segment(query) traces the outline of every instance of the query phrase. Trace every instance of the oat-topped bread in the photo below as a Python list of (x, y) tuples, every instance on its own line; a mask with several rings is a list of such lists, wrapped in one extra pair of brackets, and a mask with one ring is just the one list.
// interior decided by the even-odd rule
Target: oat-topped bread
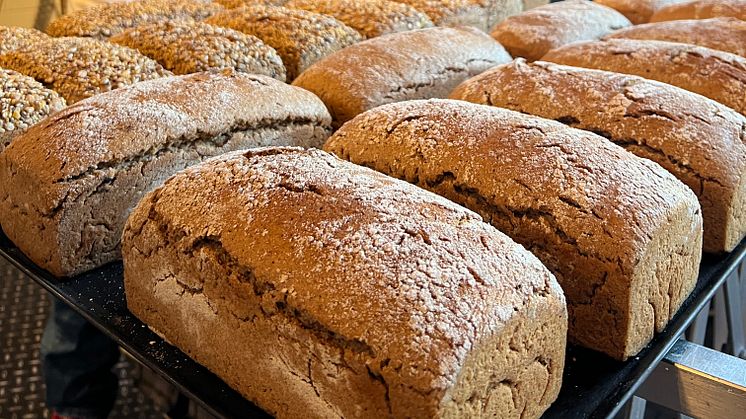
[(541, 60), (578, 67), (592, 68), (620, 73), (631, 74), (673, 85), (708, 97), (746, 115), (746, 58), (734, 54), (693, 45), (661, 41), (620, 39), (610, 39), (605, 41), (595, 41), (575, 43), (551, 51)]
[(285, 5), (286, 7), (305, 10), (313, 12), (332, 16), (357, 31), (365, 38), (371, 38), (386, 34), (434, 26), (427, 15), (411, 6), (401, 3), (385, 0), (289, 0)]
[(32, 77), (60, 94), (71, 104), (99, 93), (112, 90), (141, 81), (164, 77), (172, 74), (155, 61), (132, 49), (96, 39), (70, 37), (72, 38), (54, 38), (44, 42), (37, 43), (27, 48), (0, 55), (0, 67), (11, 69)]
[(635, 156), (595, 134), (509, 110), (449, 100), (403, 102), (378, 107), (349, 121), (326, 142), (325, 149), (343, 158), (424, 187), (479, 213), (484, 219), (534, 253), (556, 276), (567, 296), (570, 340), (620, 359), (634, 355), (650, 341), (654, 333), (662, 330), (695, 286), (701, 256), (702, 218), (699, 204), (693, 192), (657, 164)]
[(49, 38), (46, 34), (33, 28), (15, 27), (0, 26), (0, 55), (2, 55), (16, 50), (26, 48), (36, 42), (45, 40)]
[(497, 64), (510, 61), (510, 57), (501, 45), (484, 33), (472, 27), (449, 28), (437, 27), (388, 35), (364, 41), (344, 49), (321, 60), (298, 77), (293, 84), (313, 92), (322, 99), (330, 111), (336, 128), (359, 113), (386, 103), (415, 99), (446, 97), (453, 88), (464, 80)]
[(679, 3), (671, 4), (657, 11), (651, 18), (650, 22), (656, 22), (689, 19), (704, 19), (718, 17), (732, 17), (746, 20), (746, 0), (696, 0)]
[(15, 139), (0, 157), (0, 221), (7, 236), (36, 264), (58, 276), (70, 276), (118, 259), (120, 255), (119, 240), (127, 214), (143, 195), (175, 172), (210, 157), (230, 151), (270, 145), (321, 146), (329, 133), (330, 118), (321, 101), (310, 93), (265, 76), (223, 70), (149, 81), (89, 98), (63, 110), (37, 124)]
[(635, 25), (649, 22), (652, 15), (660, 9), (672, 4), (683, 3), (690, 0), (594, 0), (598, 3), (616, 10), (627, 18)]
[(225, 11), (207, 20), (207, 23), (234, 29), (257, 37), (276, 50), (282, 59), (287, 71), (287, 80), (291, 81), (307, 68), (327, 55), (360, 41), (362, 39), (358, 32), (332, 17), (307, 11), (282, 7), (261, 6), (250, 6)]
[(522, 12), (522, 0), (393, 0), (410, 5), (426, 13), (435, 25), (452, 27), (459, 26), (473, 26), (486, 32), (491, 30), (494, 25), (508, 16)]
[(219, 12), (223, 9), (220, 5), (213, 3), (208, 0), (140, 0), (134, 1), (107, 3), (81, 9), (73, 13), (59, 17), (51, 22), (46, 29), (47, 33), (53, 36), (68, 36), (91, 37), (104, 39), (128, 29), (142, 24), (200, 20)]
[(575, 127), (595, 132), (620, 145), (630, 152), (658, 163), (697, 193), (702, 209), (704, 221), (704, 252), (730, 251), (740, 242), (746, 232), (746, 119), (732, 109), (697, 94), (669, 85), (635, 76), (538, 62), (530, 64), (519, 58), (511, 63), (499, 66), (465, 82), (452, 93), (451, 98), (502, 107), (559, 121)]
[(717, 18), (697, 20), (682, 20), (652, 23), (633, 26), (613, 32), (604, 39), (617, 38), (657, 40), (692, 44), (733, 53), (741, 56), (746, 57), (746, 22), (735, 18), (727, 17), (725, 18)]
[(213, 0), (213, 2), (221, 5), (226, 8), (238, 8), (251, 5), (261, 5), (278, 6), (282, 6), (286, 4), (289, 0)]
[(555, 278), (533, 255), (466, 209), (419, 188), (316, 150), (268, 148), (224, 155), (179, 173), (141, 201), (128, 220), (123, 236), (125, 291), (129, 310), (171, 342), (277, 418), (459, 418), (464, 417), (537, 418), (557, 396), (561, 382), (567, 326), (565, 300)]
[(166, 22), (166, 23), (143, 25), (123, 32), (110, 38), (110, 42), (116, 43), (135, 49), (157, 61), (167, 69), (177, 74), (186, 74), (209, 70), (231, 68), (243, 72), (266, 75), (285, 82), (286, 71), (281, 59), (274, 49), (255, 37), (232, 29), (215, 26), (200, 22), (176, 23)]
[(566, 44), (579, 41), (597, 39), (613, 31), (630, 25), (629, 21), (621, 14), (610, 8), (586, 0), (567, 0), (538, 7), (507, 18), (494, 29), (492, 36), (502, 44), (512, 56), (524, 57), (529, 60), (537, 60), (550, 50)]
[(14, 138), (45, 117), (60, 110), (66, 106), (65, 100), (52, 90), (47, 89), (32, 78), (10, 70), (0, 69), (0, 152), (2, 152)]

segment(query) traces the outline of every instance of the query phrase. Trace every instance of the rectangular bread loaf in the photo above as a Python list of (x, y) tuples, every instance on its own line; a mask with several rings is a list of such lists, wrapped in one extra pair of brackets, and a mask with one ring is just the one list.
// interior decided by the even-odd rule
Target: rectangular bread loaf
[(650, 22), (656, 22), (689, 19), (704, 19), (718, 17), (735, 17), (743, 20), (746, 19), (746, 1), (742, 0), (693, 0), (684, 2), (671, 4), (656, 11), (651, 17)]
[(534, 253), (556, 276), (567, 296), (570, 340), (622, 360), (638, 353), (671, 319), (695, 285), (701, 256), (702, 224), (701, 209), (693, 192), (655, 163), (637, 157), (597, 135), (554, 122), (503, 109), (457, 101), (435, 100), (404, 102), (383, 106), (359, 115), (336, 132), (325, 144), (325, 149), (351, 161), (416, 184), (478, 212), (487, 221)]
[(702, 96), (669, 85), (635, 76), (559, 65), (543, 62), (528, 63), (519, 59), (509, 64), (499, 66), (465, 82), (452, 93), (451, 98), (502, 107), (563, 122), (574, 127), (595, 132), (620, 145), (636, 155), (655, 161), (692, 189), (699, 198), (704, 218), (704, 252), (729, 252), (741, 241), (746, 233), (746, 118), (731, 109)]
[(649, 22), (652, 15), (662, 8), (672, 4), (682, 3), (690, 0), (594, 0), (600, 4), (609, 7), (617, 11), (626, 17), (634, 25), (636, 25)]
[(227, 71), (158, 79), (99, 95), (71, 106), (42, 121), (17, 138), (0, 156), (0, 222), (5, 233), (33, 262), (57, 276), (70, 276), (119, 259), (121, 231), (128, 213), (145, 193), (157, 186), (174, 172), (213, 156), (233, 150), (270, 145), (320, 146), (329, 134), (330, 117), (320, 100), (310, 93), (264, 76)]
[(564, 298), (555, 278), (532, 254), (484, 222), (476, 214), (431, 193), (316, 150), (269, 148), (226, 154), (179, 173), (141, 201), (129, 219), (123, 235), (125, 290), (129, 309), (153, 329), (277, 418), (459, 418), (470, 417), (537, 418), (558, 395), (563, 370), (567, 320)]

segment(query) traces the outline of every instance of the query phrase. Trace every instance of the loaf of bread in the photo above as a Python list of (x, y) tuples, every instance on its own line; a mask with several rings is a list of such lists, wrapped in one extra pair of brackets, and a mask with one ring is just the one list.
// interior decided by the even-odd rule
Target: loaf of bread
[(264, 6), (260, 5), (228, 10), (206, 20), (207, 23), (234, 29), (257, 37), (276, 50), (282, 59), (287, 71), (287, 80), (291, 81), (307, 68), (327, 55), (360, 41), (361, 37), (356, 31), (330, 16), (323, 15), (306, 11), (273, 6)]
[(46, 29), (47, 33), (53, 36), (66, 36), (89, 37), (104, 39), (130, 28), (149, 23), (157, 23), (200, 20), (210, 16), (222, 10), (221, 6), (208, 0), (140, 0), (122, 2), (104, 3), (80, 9), (70, 14), (64, 15), (52, 21)]
[(473, 26), (488, 33), (496, 24), (511, 15), (522, 12), (522, 0), (393, 0), (398, 2), (408, 4), (426, 13), (435, 25), (452, 27), (463, 26)]
[(91, 38), (51, 38), (47, 41), (37, 42), (27, 47), (0, 56), (0, 67), (14, 70), (32, 77), (60, 94), (70, 104), (100, 93), (112, 90), (141, 81), (164, 77), (172, 74), (155, 61), (130, 48)]
[(450, 100), (400, 102), (373, 109), (348, 122), (327, 141), (325, 149), (343, 158), (424, 187), (479, 213), (485, 220), (533, 252), (556, 276), (567, 296), (570, 340), (622, 360), (639, 352), (657, 331), (661, 331), (695, 286), (701, 256), (702, 218), (699, 204), (693, 192), (658, 165), (628, 153), (598, 135), (509, 110)]
[(497, 64), (510, 61), (510, 57), (501, 45), (479, 30), (470, 27), (454, 28), (437, 27), (389, 35), (364, 41), (333, 54), (315, 64), (299, 76), (292, 84), (314, 92), (323, 100), (332, 115), (334, 127), (338, 127), (358, 114), (383, 104), (412, 99), (446, 97), (453, 88), (464, 80)]
[(634, 39), (657, 40), (692, 44), (728, 52), (746, 57), (746, 21), (734, 18), (713, 18), (698, 20), (683, 20), (652, 23), (634, 26), (619, 30), (608, 35), (603, 39), (619, 38)]
[(43, 41), (49, 38), (47, 35), (42, 32), (32, 28), (0, 26), (0, 55), (1, 55), (20, 49), (24, 49), (38, 41)]
[(550, 1), (548, 0), (524, 0), (522, 1), (523, 5), (523, 9), (521, 10), (527, 10), (542, 6), (550, 3)]
[(541, 60), (572, 66), (598, 69), (620, 73), (636, 75), (676, 86), (705, 96), (746, 115), (746, 58), (730, 53), (692, 45), (662, 41), (619, 39), (610, 39), (605, 41), (592, 41), (571, 44), (551, 51)]
[(704, 252), (730, 251), (740, 242), (746, 231), (746, 118), (732, 110), (712, 100), (676, 87), (630, 75), (537, 62), (532, 64), (519, 59), (509, 64), (499, 66), (465, 82), (453, 91), (451, 98), (502, 107), (555, 120), (602, 135), (637, 155), (657, 162), (692, 189), (698, 196), (703, 211), (704, 227)]
[(221, 5), (226, 8), (238, 8), (246, 6), (255, 5), (283, 6), (289, 1), (289, 0), (214, 0), (212, 1)]
[(718, 17), (731, 17), (746, 20), (746, 0), (696, 0), (680, 3), (675, 3), (660, 9), (651, 18), (650, 22), (656, 22), (689, 19), (704, 19)]
[(555, 278), (532, 254), (487, 224), (476, 214), (431, 193), (316, 150), (270, 148), (224, 155), (179, 173), (141, 201), (128, 221), (123, 236), (125, 289), (129, 310), (190, 356), (277, 418), (457, 418), (462, 417), (537, 418), (557, 396), (561, 381), (567, 325), (565, 302)]
[(241, 72), (266, 75), (285, 82), (286, 71), (281, 59), (274, 49), (255, 37), (232, 29), (215, 26), (200, 22), (180, 23), (167, 22), (159, 24), (148, 24), (127, 30), (110, 38), (111, 42), (135, 49), (157, 61), (167, 69), (177, 74), (186, 74), (204, 71), (231, 68)]
[(649, 22), (652, 15), (662, 8), (672, 4), (682, 3), (690, 0), (594, 0), (600, 4), (609, 7), (617, 11), (629, 19), (631, 23), (635, 25)]
[(225, 70), (218, 72), (178, 76), (145, 82), (90, 98), (63, 110), (35, 125), (13, 141), (0, 157), (0, 221), (6, 234), (34, 263), (58, 276), (71, 276), (120, 258), (121, 232), (128, 213), (145, 193), (177, 171), (211, 157), (228, 151), (268, 145), (321, 146), (329, 133), (330, 118), (321, 101), (310, 93), (268, 77)]
[(566, 0), (534, 8), (530, 10), (508, 18), (495, 27), (492, 36), (503, 45), (512, 56), (524, 57), (529, 60), (538, 60), (550, 50), (573, 42), (597, 39), (613, 31), (630, 25), (629, 21), (624, 16), (612, 9), (586, 0)]
[(46, 88), (32, 78), (10, 70), (0, 69), (0, 154), (14, 138), (45, 117), (60, 110), (66, 106), (65, 100), (53, 91)]

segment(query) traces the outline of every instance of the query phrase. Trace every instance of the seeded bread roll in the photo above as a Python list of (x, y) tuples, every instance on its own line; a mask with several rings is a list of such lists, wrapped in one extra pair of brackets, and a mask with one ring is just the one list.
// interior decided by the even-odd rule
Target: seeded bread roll
[(386, 0), (290, 0), (284, 6), (332, 16), (357, 31), (365, 38), (371, 38), (386, 34), (434, 26), (426, 14), (410, 6), (404, 4)]
[(30, 28), (0, 26), (0, 55), (2, 55), (20, 49), (24, 49), (36, 42), (45, 40), (49, 38), (47, 35), (40, 31)]
[(383, 418), (538, 417), (556, 397), (560, 387), (567, 326), (565, 302), (555, 278), (534, 256), (480, 219), (478, 215), (424, 190), (341, 160), (321, 151), (273, 148), (224, 155), (182, 172), (142, 200), (128, 221), (123, 237), (125, 289), (129, 311), (277, 418)]
[(737, 55), (702, 47), (685, 44), (659, 41), (617, 39), (610, 39), (605, 41), (594, 41), (571, 44), (551, 51), (541, 60), (578, 67), (590, 68), (639, 76), (673, 85), (705, 96), (746, 115), (746, 58)]
[(48, 41), (37, 43), (27, 48), (0, 55), (0, 67), (11, 69), (30, 76), (60, 94), (70, 104), (100, 93), (112, 90), (141, 81), (164, 77), (172, 74), (155, 61), (132, 49), (91, 38), (56, 38)]
[(199, 22), (185, 23), (168, 23), (143, 25), (113, 36), (109, 41), (135, 49), (157, 61), (167, 69), (177, 74), (186, 74), (210, 70), (230, 68), (243, 72), (266, 75), (285, 82), (286, 70), (277, 52), (257, 38), (228, 28), (224, 28)]
[(702, 209), (704, 221), (704, 252), (730, 251), (740, 242), (746, 230), (746, 118), (719, 103), (676, 87), (638, 77), (596, 70), (556, 65), (544, 62), (530, 64), (520, 59), (509, 64), (498, 66), (464, 83), (453, 91), (451, 98), (498, 106), (559, 121), (575, 127), (595, 132), (622, 146), (630, 152), (658, 163), (697, 193)]
[(633, 155), (597, 135), (512, 111), (451, 100), (405, 101), (376, 108), (349, 121), (326, 142), (325, 149), (351, 161), (421, 186), (474, 210), (494, 226), (533, 252), (556, 276), (567, 296), (570, 340), (622, 360), (636, 354), (668, 323), (695, 285), (701, 257), (702, 215), (695, 194), (657, 164)]
[(255, 5), (283, 6), (290, 0), (213, 0), (213, 2), (221, 5), (226, 8), (238, 8), (246, 6)]
[(629, 21), (622, 15), (612, 9), (584, 0), (567, 0), (535, 8), (517, 15), (507, 18), (494, 29), (492, 36), (503, 45), (512, 56), (524, 57), (531, 61), (539, 59), (550, 50), (566, 44), (579, 41), (597, 39), (613, 31), (630, 25)]
[(522, 0), (393, 0), (410, 5), (426, 13), (435, 25), (448, 27), (469, 26), (475, 27), (486, 32), (492, 29), (495, 24), (510, 16), (522, 12)]
[(353, 29), (345, 25), (332, 17), (306, 11), (272, 6), (248, 6), (243, 8), (228, 10), (205, 21), (214, 25), (228, 27), (257, 37), (276, 50), (282, 59), (287, 71), (287, 80), (292, 81), (303, 71), (314, 63), (328, 55), (361, 40), (361, 36)]
[(650, 22), (656, 22), (689, 19), (704, 19), (718, 17), (734, 17), (742, 20), (746, 20), (746, 0), (694, 0), (670, 5), (659, 10), (651, 17)]
[(53, 91), (45, 88), (32, 78), (10, 70), (0, 69), (0, 154), (14, 138), (45, 117), (60, 110), (66, 106), (65, 100)]
[(239, 149), (270, 145), (320, 146), (329, 134), (330, 118), (322, 103), (311, 94), (268, 77), (225, 71), (164, 78), (101, 94), (69, 107), (42, 121), (14, 140), (0, 157), (0, 221), (7, 236), (36, 264), (58, 276), (71, 276), (120, 258), (120, 237), (128, 212), (146, 192), (154, 188), (175, 172), (212, 156)]
[(481, 31), (470, 27), (454, 28), (438, 27), (389, 35), (364, 41), (329, 56), (315, 64), (295, 80), (293, 84), (313, 92), (320, 97), (330, 111), (334, 126), (338, 127), (358, 114), (382, 104), (413, 99), (444, 97), (460, 82), (493, 66), (511, 60), (503, 47)]
[(651, 17), (654, 13), (662, 8), (672, 4), (682, 3), (689, 0), (594, 0), (600, 4), (611, 8), (622, 14), (635, 25), (649, 22)]
[(728, 52), (746, 57), (746, 21), (734, 18), (714, 18), (699, 20), (686, 20), (652, 23), (634, 26), (613, 32), (604, 39), (617, 38), (657, 40), (692, 44)]

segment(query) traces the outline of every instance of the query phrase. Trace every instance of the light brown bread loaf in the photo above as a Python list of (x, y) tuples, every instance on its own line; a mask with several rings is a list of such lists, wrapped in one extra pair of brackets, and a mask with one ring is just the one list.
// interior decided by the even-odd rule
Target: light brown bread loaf
[(649, 22), (652, 15), (662, 8), (672, 4), (682, 3), (690, 0), (594, 0), (600, 4), (612, 8), (625, 16), (631, 23), (635, 25)]
[(452, 27), (463, 26), (473, 26), (488, 33), (495, 25), (509, 16), (522, 12), (522, 0), (393, 0), (398, 2), (408, 4), (426, 13), (435, 25)]
[(730, 251), (740, 242), (746, 231), (746, 118), (732, 110), (705, 97), (662, 83), (628, 75), (538, 62), (531, 64), (519, 59), (509, 64), (499, 66), (465, 82), (453, 91), (451, 98), (502, 107), (559, 121), (575, 127), (595, 132), (622, 146), (634, 154), (657, 162), (687, 185), (697, 194), (702, 208), (704, 221), (704, 252)]
[(43, 41), (49, 38), (47, 35), (42, 32), (32, 28), (0, 26), (0, 55), (1, 55), (20, 49), (24, 49), (38, 41)]
[(523, 5), (523, 9), (521, 10), (528, 10), (541, 6), (551, 3), (550, 2), (549, 0), (524, 0), (522, 1)]
[(506, 19), (493, 29), (492, 36), (503, 45), (512, 56), (524, 57), (529, 60), (538, 60), (550, 50), (566, 44), (579, 41), (597, 39), (613, 31), (630, 25), (629, 21), (622, 15), (614, 10), (585, 0), (567, 0), (535, 8)]
[(356, 31), (330, 16), (323, 15), (306, 11), (272, 6), (248, 6), (243, 8), (228, 10), (205, 21), (210, 24), (231, 28), (257, 37), (276, 50), (282, 59), (287, 71), (287, 81), (291, 81), (307, 68), (326, 56), (361, 40), (361, 36)]
[(656, 22), (689, 19), (704, 19), (718, 17), (732, 17), (746, 20), (746, 0), (695, 0), (670, 5), (658, 10), (650, 19), (651, 22)]
[(412, 99), (446, 97), (452, 89), (462, 81), (495, 65), (509, 61), (510, 57), (498, 43), (482, 32), (470, 27), (454, 28), (438, 27), (389, 35), (364, 41), (329, 56), (315, 64), (298, 77), (293, 84), (313, 92), (321, 98), (329, 109), (336, 128), (358, 114), (383, 104)]
[(701, 46), (724, 51), (746, 57), (746, 21), (734, 18), (713, 18), (700, 20), (683, 20), (653, 23), (633, 26), (613, 32), (605, 37), (605, 39), (618, 38), (656, 40), (685, 43)]
[(707, 97), (727, 106), (746, 116), (746, 58), (725, 52), (692, 45), (660, 41), (617, 39), (610, 39), (605, 41), (594, 41), (571, 44), (551, 51), (541, 60), (578, 67), (590, 68), (640, 76), (648, 79), (661, 81)]
[(251, 400), (278, 418), (382, 418), (538, 417), (556, 397), (561, 383), (567, 325), (565, 302), (556, 280), (534, 256), (480, 219), (478, 215), (426, 191), (316, 150), (270, 148), (222, 156), (181, 172), (142, 200), (128, 221), (123, 237), (125, 288), (129, 310)]
[(154, 188), (174, 172), (213, 156), (233, 150), (270, 145), (320, 146), (328, 135), (330, 119), (322, 103), (312, 94), (267, 77), (227, 71), (195, 74), (150, 81), (96, 96), (69, 107), (42, 121), (14, 140), (0, 157), (0, 221), (6, 234), (34, 263), (58, 276), (71, 276), (120, 258), (120, 237), (128, 212), (146, 192)]

